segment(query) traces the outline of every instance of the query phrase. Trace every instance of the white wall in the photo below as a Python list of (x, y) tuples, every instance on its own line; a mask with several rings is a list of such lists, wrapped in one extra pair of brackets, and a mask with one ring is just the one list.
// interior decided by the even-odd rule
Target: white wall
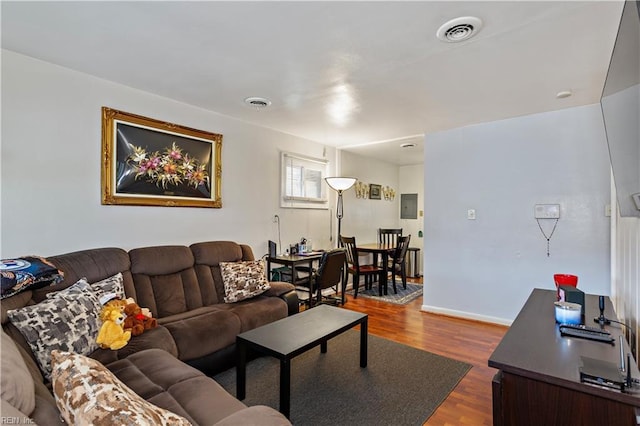
[[(329, 247), (331, 212), (335, 210), (335, 201), (325, 210), (280, 209), (278, 200), (280, 168), (279, 149), (322, 158), (324, 146), (289, 135), (254, 126), (204, 110), (3, 50), (2, 58), (1, 257), (12, 257), (29, 254), (50, 255), (96, 247), (115, 246), (127, 249), (149, 245), (184, 244), (209, 240), (233, 240), (251, 245), (257, 257), (267, 252), (267, 239), (277, 240), (277, 229), (272, 220), (275, 213), (281, 217), (283, 244), (296, 241), (303, 236), (311, 238), (316, 247)], [(223, 134), (222, 175), (222, 209), (115, 206), (101, 206), (100, 168), (101, 162), (101, 106), (106, 106), (199, 129)], [(328, 159), (335, 159), (335, 149), (326, 146)]]
[[(418, 219), (400, 219), (399, 223), (403, 230), (403, 234), (411, 234), (410, 246), (420, 248), (422, 251), (424, 238), (419, 236), (419, 232), (423, 230), (423, 224), (424, 216), (419, 214), (424, 211), (424, 166), (422, 165), (403, 166), (399, 168), (399, 175), (400, 189), (398, 192), (398, 197), (402, 194), (418, 194)], [(422, 274), (421, 262), (422, 252), (420, 252), (419, 261), (419, 267), (418, 271)]]
[[(640, 348), (640, 343), (637, 339), (638, 333), (638, 318), (640, 318), (640, 218), (634, 217), (621, 217), (616, 202), (615, 186), (612, 178), (612, 216), (611, 221), (612, 229), (611, 288), (611, 298), (619, 320), (629, 325), (636, 336), (636, 354)], [(634, 341), (630, 340), (632, 346)]]
[[(346, 236), (355, 236), (359, 243), (377, 242), (377, 228), (394, 228), (399, 226), (399, 194), (393, 201), (377, 200), (358, 198), (353, 188), (343, 193), (344, 207), (344, 217), (342, 221), (342, 234)], [(342, 176), (349, 176), (354, 177), (363, 182), (393, 187), (398, 195), (399, 180), (398, 166), (378, 160), (343, 151), (339, 151), (341, 158), (340, 164)]]
[[(492, 321), (508, 323), (514, 319), (534, 287), (554, 289), (553, 273), (571, 273), (579, 276), (579, 288), (588, 293), (608, 295), (610, 291), (609, 248), (609, 220), (604, 214), (610, 195), (610, 171), (602, 118), (598, 104), (488, 123), (427, 135), (425, 146), (425, 243), (424, 258), (425, 285), (423, 309)], [(561, 203), (561, 217), (550, 245), (550, 257), (547, 257), (546, 241), (533, 217), (534, 205), (540, 203)], [(476, 209), (477, 220), (467, 220), (467, 209)], [(552, 223), (543, 223), (546, 233), (550, 233)]]
[(640, 213), (632, 199), (631, 195), (640, 192), (640, 126), (638, 122), (640, 115), (640, 84), (633, 86), (607, 96), (603, 97), (601, 103), (605, 123), (611, 162), (614, 174), (619, 212), (622, 217), (640, 217)]

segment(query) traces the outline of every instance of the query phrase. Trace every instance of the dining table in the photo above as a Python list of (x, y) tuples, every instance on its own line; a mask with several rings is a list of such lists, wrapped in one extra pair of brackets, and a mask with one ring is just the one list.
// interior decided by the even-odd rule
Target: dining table
[(365, 244), (356, 243), (356, 248), (359, 254), (362, 253), (369, 253), (373, 254), (373, 260), (374, 264), (377, 264), (378, 255), (381, 257), (382, 261), (383, 272), (379, 288), (379, 294), (380, 296), (388, 294), (388, 287), (387, 283), (388, 279), (388, 264), (389, 256), (394, 254), (396, 247), (393, 245), (382, 243), (363, 243)]

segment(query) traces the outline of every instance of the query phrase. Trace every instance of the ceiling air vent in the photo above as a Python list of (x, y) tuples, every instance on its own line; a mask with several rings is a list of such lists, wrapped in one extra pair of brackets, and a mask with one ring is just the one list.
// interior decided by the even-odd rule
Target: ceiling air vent
[(246, 104), (254, 108), (258, 109), (265, 108), (271, 105), (271, 101), (265, 98), (259, 97), (249, 97), (244, 100)]
[(467, 40), (476, 34), (482, 27), (482, 22), (479, 18), (473, 17), (460, 17), (451, 20), (442, 25), (437, 31), (436, 35), (438, 39), (447, 42), (461, 42)]

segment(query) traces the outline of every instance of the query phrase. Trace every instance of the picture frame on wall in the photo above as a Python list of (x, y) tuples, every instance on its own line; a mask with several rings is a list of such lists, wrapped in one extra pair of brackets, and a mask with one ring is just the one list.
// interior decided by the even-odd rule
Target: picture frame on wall
[(201, 207), (218, 208), (222, 207), (221, 194), (221, 171), (222, 135), (162, 121), (105, 107), (102, 107), (102, 205), (133, 205), (179, 207)]
[(373, 199), (380, 200), (381, 198), (381, 185), (377, 184), (370, 184), (369, 187), (369, 199)]

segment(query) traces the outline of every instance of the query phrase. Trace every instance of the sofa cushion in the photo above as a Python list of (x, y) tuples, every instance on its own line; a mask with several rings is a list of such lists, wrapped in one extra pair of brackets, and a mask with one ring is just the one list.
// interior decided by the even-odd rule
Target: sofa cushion
[(220, 262), (235, 262), (245, 260), (254, 260), (252, 252), (249, 246), (239, 244), (232, 241), (212, 241), (192, 244), (190, 248), (194, 256), (196, 273), (200, 284), (204, 306), (219, 303), (223, 303), (225, 294), (224, 287), (220, 271)]
[(185, 418), (147, 402), (124, 384), (111, 372), (97, 361), (81, 355), (55, 350), (52, 354), (52, 386), (58, 407), (67, 423), (75, 425), (84, 424), (122, 424), (155, 425), (165, 424), (169, 425), (191, 425)]
[(239, 317), (233, 313), (219, 308), (215, 305), (196, 309), (190, 311), (159, 319), (158, 322), (169, 330), (177, 346), (180, 360), (190, 360), (205, 356), (235, 343), (235, 336), (241, 332), (242, 325)]
[(288, 313), (288, 308), (287, 303), (280, 298), (276, 297), (268, 297), (261, 295), (256, 297), (231, 304), (223, 304), (217, 305), (218, 309), (224, 310), (232, 313), (240, 319), (241, 327), (240, 332), (244, 332), (275, 321), (287, 317)]
[(109, 369), (124, 383), (139, 395), (156, 405), (171, 411), (184, 417), (195, 424), (204, 425), (213, 425), (218, 421), (238, 411), (247, 408), (244, 404), (225, 391), (219, 384), (198, 370), (187, 365), (163, 351), (155, 349), (150, 349), (132, 355), (126, 358), (107, 365)]
[(194, 268), (194, 258), (189, 248), (185, 246), (158, 246), (134, 249), (129, 252), (131, 260), (131, 270), (136, 294), (127, 294), (135, 299), (140, 306), (148, 307), (156, 319), (177, 314), (204, 306), (198, 280)]
[(225, 303), (232, 303), (254, 297), (263, 293), (270, 288), (269, 283), (266, 278), (265, 267), (263, 260), (256, 261), (226, 262), (220, 262), (220, 268), (225, 290)]
[(72, 286), (37, 304), (23, 307), (19, 309), (8, 311), (9, 319), (25, 338), (37, 360), (45, 378), (50, 379), (50, 355), (52, 350), (57, 349), (79, 353), (87, 355), (98, 348), (95, 340), (99, 330), (99, 314), (102, 307), (87, 281), (81, 280)]
[(4, 259), (0, 261), (0, 273), (1, 277), (0, 294), (0, 299), (6, 298), (18, 293), (29, 289), (31, 290), (60, 282), (63, 278), (63, 274), (52, 263), (41, 257), (35, 256), (26, 256), (22, 258), (12, 259)]
[(35, 409), (35, 391), (33, 379), (21, 354), (14, 341), (2, 330), (1, 337), (0, 346), (2, 350), (0, 374), (0, 390), (2, 400), (7, 402), (18, 410), (28, 415)]
[(290, 421), (282, 414), (270, 407), (261, 405), (257, 405), (240, 410), (218, 422), (215, 423), (215, 426), (284, 426), (291, 425)]

